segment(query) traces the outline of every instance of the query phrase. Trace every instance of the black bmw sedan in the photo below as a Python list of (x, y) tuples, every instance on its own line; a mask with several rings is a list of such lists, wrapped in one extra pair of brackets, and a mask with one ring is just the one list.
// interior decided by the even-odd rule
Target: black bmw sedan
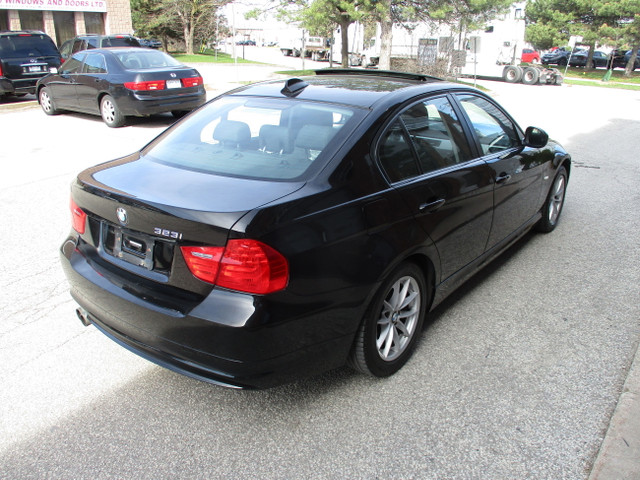
[(71, 189), (72, 231), (61, 247), (61, 260), (83, 324), (92, 325), (126, 348), (169, 369), (216, 384), (244, 388), (269, 387), (347, 364), (373, 376), (389, 376), (402, 367), (412, 354), (428, 312), (468, 278), (531, 229), (550, 233), (559, 222), (571, 167), (570, 155), (539, 128), (522, 129), (493, 99), (476, 89), (423, 76), (390, 72), (326, 70), (306, 78), (262, 82), (226, 93), (179, 121), (137, 153), (80, 172)]
[(206, 94), (202, 78), (196, 69), (183, 65), (164, 52), (136, 47), (114, 47), (81, 51), (76, 53), (64, 63), (56, 73), (52, 73), (40, 79), (36, 88), (39, 102), (45, 114), (54, 115), (66, 110), (101, 115), (104, 122), (111, 127), (119, 127), (125, 124), (127, 116), (146, 116), (169, 111), (178, 117), (206, 103)]

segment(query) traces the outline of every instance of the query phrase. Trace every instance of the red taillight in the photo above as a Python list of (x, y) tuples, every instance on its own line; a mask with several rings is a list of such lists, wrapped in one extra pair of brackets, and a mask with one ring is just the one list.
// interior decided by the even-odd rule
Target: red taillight
[(191, 246), (187, 247), (181, 247), (182, 253), (187, 265), (194, 276), (206, 282), (214, 284), (216, 279), (222, 255), (224, 252), (224, 247), (198, 247)]
[(243, 292), (257, 294), (266, 294), (281, 290), (287, 286), (289, 275), (288, 261), (278, 252), (264, 243), (255, 240), (245, 239), (229, 240), (227, 247), (181, 247), (184, 258), (191, 272), (199, 279), (222, 287)]
[(84, 234), (85, 230), (86, 218), (87, 216), (85, 212), (76, 204), (71, 197), (70, 206), (72, 218), (72, 224), (73, 228), (76, 232), (80, 234)]
[(126, 89), (137, 91), (144, 91), (163, 90), (165, 87), (165, 80), (155, 80), (157, 81), (133, 82), (125, 82), (124, 85)]
[(1, 63), (0, 66), (0, 77), (4, 75), (3, 74)]
[(203, 78), (201, 77), (191, 77), (189, 78), (184, 78), (180, 81), (182, 81), (182, 86), (186, 88), (189, 87), (195, 87), (203, 84)]

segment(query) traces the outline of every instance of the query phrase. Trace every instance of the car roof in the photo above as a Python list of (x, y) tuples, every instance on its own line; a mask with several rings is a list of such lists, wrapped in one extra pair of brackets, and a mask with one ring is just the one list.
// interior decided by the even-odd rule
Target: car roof
[[(150, 48), (127, 46), (119, 46), (114, 47), (108, 47), (94, 48), (80, 51), (82, 52), (101, 53), (107, 52), (105, 53), (124, 52), (128, 51), (135, 52), (156, 52), (159, 50), (148, 49)], [(79, 51), (75, 53), (80, 53)]]
[(46, 33), (42, 31), (38, 30), (20, 30), (18, 31), (0, 31), (0, 35), (6, 36), (7, 35), (14, 36), (35, 35), (46, 35)]
[(316, 70), (316, 75), (284, 80), (273, 80), (258, 83), (239, 88), (229, 94), (234, 95), (270, 97), (282, 98), (291, 97), (303, 100), (335, 103), (370, 108), (382, 99), (397, 99), (401, 101), (422, 94), (453, 89), (475, 91), (475, 89), (458, 84), (449, 83), (435, 77), (401, 72), (331, 69)]

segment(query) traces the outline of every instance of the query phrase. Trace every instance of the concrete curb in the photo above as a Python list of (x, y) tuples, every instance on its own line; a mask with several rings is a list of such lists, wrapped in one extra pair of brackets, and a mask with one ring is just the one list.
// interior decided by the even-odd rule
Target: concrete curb
[(635, 480), (640, 479), (640, 361), (639, 357), (640, 349), (637, 348), (634, 360), (628, 374), (624, 387), (613, 415), (607, 432), (588, 480)]

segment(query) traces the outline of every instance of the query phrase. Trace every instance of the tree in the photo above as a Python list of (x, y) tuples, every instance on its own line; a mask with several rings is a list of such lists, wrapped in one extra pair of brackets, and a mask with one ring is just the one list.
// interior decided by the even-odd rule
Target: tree
[(583, 36), (583, 42), (590, 47), (586, 65), (591, 65), (593, 56), (597, 43), (608, 40), (617, 43), (619, 38), (626, 38), (633, 42), (639, 43), (634, 33), (638, 29), (635, 19), (640, 11), (640, 0), (537, 0), (527, 4), (526, 17), (528, 24), (525, 38), (537, 48), (544, 49), (566, 43), (572, 35)]
[(351, 24), (361, 19), (363, 14), (361, 7), (363, 6), (362, 2), (357, 1), (337, 0), (313, 0), (307, 7), (302, 9), (299, 15), (303, 28), (308, 29), (310, 33), (327, 37), (331, 37), (333, 30), (339, 27), (341, 38), (341, 51), (342, 67), (349, 67), (349, 58), (348, 29)]
[(216, 27), (218, 9), (232, 0), (230, 0), (131, 0), (133, 25), (138, 35), (162, 36), (166, 47), (166, 38), (183, 38), (187, 54), (194, 54), (194, 40), (199, 38), (203, 41), (210, 38)]
[(279, 0), (267, 8), (251, 10), (247, 15), (248, 18), (256, 18), (268, 12), (276, 11), (278, 18), (287, 22), (297, 24), (314, 35), (331, 38), (335, 30), (339, 29), (341, 37), (341, 58), (343, 67), (349, 67), (348, 29), (351, 24), (363, 18), (364, 12), (362, 8), (367, 0)]

